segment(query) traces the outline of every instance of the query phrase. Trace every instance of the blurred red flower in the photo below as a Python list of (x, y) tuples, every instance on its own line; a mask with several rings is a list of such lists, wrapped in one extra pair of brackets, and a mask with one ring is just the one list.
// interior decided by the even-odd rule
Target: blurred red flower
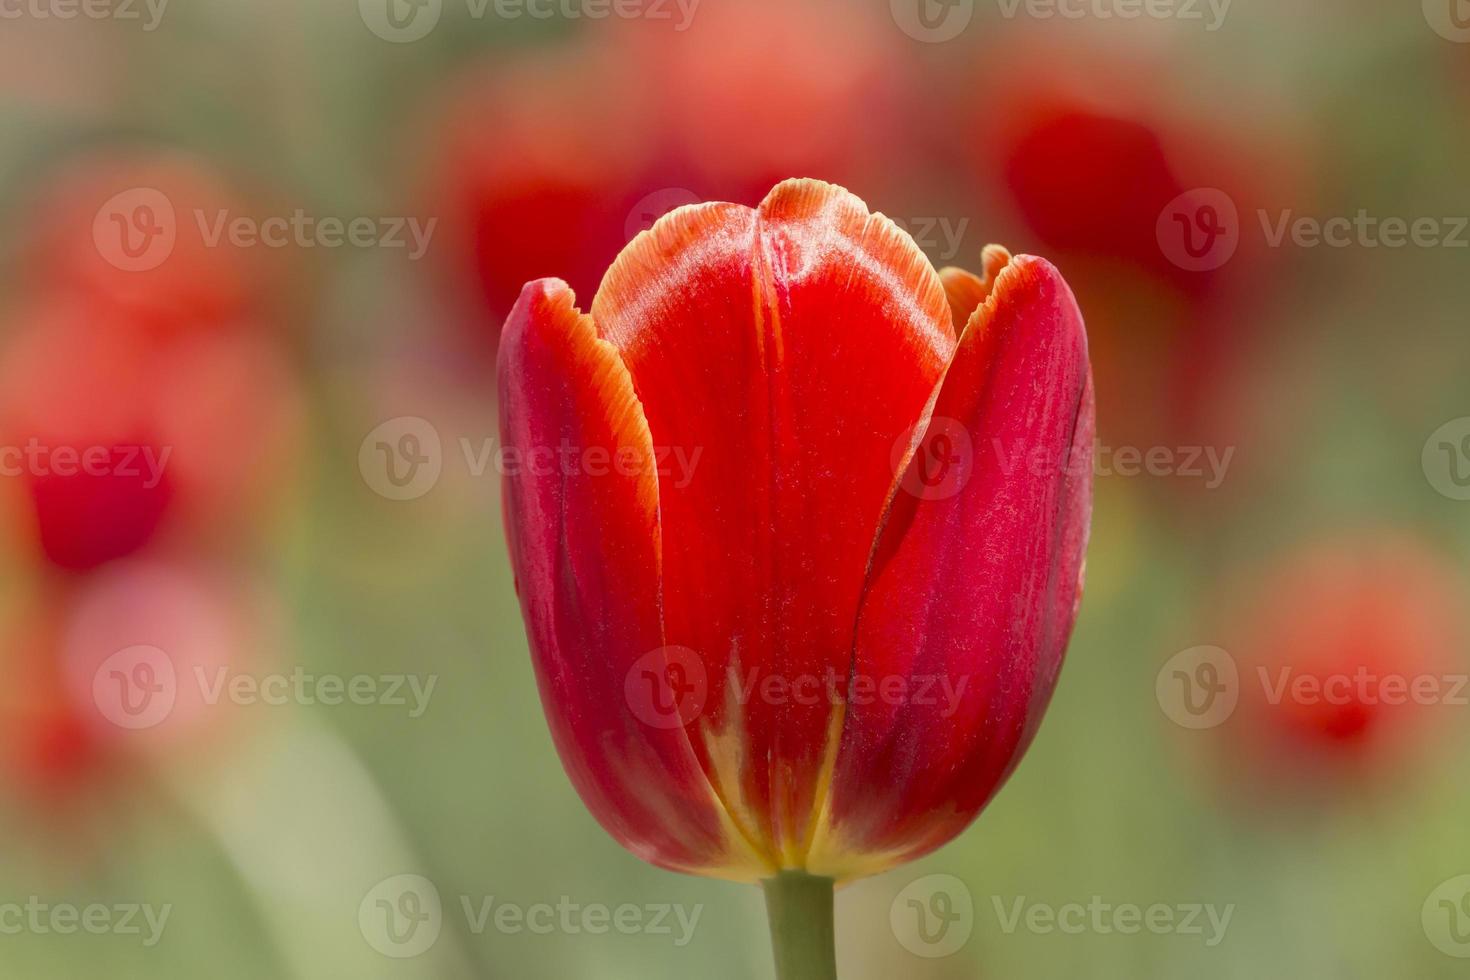
[(1461, 575), (1432, 551), (1408, 536), (1358, 534), (1302, 547), (1265, 568), (1247, 591), (1230, 634), (1240, 666), (1240, 706), (1225, 728), (1238, 777), (1253, 785), (1296, 793), (1317, 785), (1334, 786), (1347, 779), (1410, 771), (1429, 760), (1430, 739), (1470, 695), (1463, 680), (1470, 669), (1463, 656), (1466, 633)]
[(161, 343), (116, 310), (51, 296), (23, 311), (0, 352), (0, 433), (7, 476), (20, 478), (33, 509), (30, 536), (45, 559), (58, 568), (80, 572), (140, 551), (170, 531), (182, 529), (196, 545), (222, 537), (249, 535), (250, 519), (290, 475), (301, 424), (301, 398), (283, 357), (268, 340), (241, 327)]
[(652, 18), (626, 20), (560, 45), (503, 57), (454, 78), (448, 88), (449, 109), (438, 119), (432, 193), (458, 264), (475, 284), (484, 305), (470, 321), (492, 349), (504, 318), (526, 281), (555, 274), (586, 295), (632, 236), (673, 207), (710, 199), (755, 203), (779, 178), (800, 173), (860, 185), (886, 173), (879, 162), (892, 147), (907, 88), (901, 62), (893, 56), (896, 32), (876, 25), (873, 16), (827, 0), (755, 0), (704, 7), (685, 29)]

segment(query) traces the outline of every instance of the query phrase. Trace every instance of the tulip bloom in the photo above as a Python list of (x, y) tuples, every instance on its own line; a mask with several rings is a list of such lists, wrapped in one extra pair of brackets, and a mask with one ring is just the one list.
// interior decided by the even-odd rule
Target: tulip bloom
[(853, 879), (916, 858), (956, 836), (995, 793), (1031, 740), (1053, 689), (1077, 608), (1090, 510), (1093, 401), (1084, 328), (1070, 289), (1045, 260), (987, 249), (985, 279), (953, 268), (938, 274), (907, 235), (841, 188), (808, 179), (780, 183), (757, 209), (716, 202), (677, 209), (633, 241), (607, 273), (586, 314), (560, 280), (529, 282), (508, 320), (499, 362), (506, 532), (545, 711), (565, 767), (593, 815), (634, 854), (663, 867), (738, 880)]
[(1465, 628), (1458, 571), (1413, 537), (1395, 532), (1360, 532), (1302, 546), (1250, 574), (1257, 587), (1248, 591), (1244, 611), (1235, 616), (1241, 679), (1239, 707), (1223, 731), (1236, 794), (1243, 788), (1267, 796), (1332, 799), (1347, 788), (1369, 785), (1385, 777), (1399, 778), (1433, 761), (1433, 749), (1445, 723), (1464, 697), (1460, 681), (1466, 667), (1457, 649)]

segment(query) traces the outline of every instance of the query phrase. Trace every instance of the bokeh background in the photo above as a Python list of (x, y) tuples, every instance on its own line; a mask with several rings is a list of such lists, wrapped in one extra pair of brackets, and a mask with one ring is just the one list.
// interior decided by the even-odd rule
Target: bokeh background
[[(611, 257), (662, 212), (697, 199), (754, 202), (786, 175), (836, 180), (903, 224), (936, 263), (977, 267), (985, 243), (1049, 256), (1073, 284), (1089, 323), (1099, 402), (1098, 494), (1083, 610), (1051, 713), (1017, 775), (970, 831), (924, 861), (848, 887), (838, 895), (839, 960), (846, 978), (1455, 977), (1470, 969), (1467, 585), (1470, 539), (1470, 126), (1470, 7), (1461, 0), (1401, 4), (992, 0), (422, 0), (176, 0), (0, 1), (0, 575), (0, 974), (17, 977), (735, 978), (772, 976), (759, 890), (656, 871), (625, 853), (594, 824), (562, 774), (541, 716), (500, 532), (493, 366), (499, 323), (526, 278), (558, 274), (588, 300)], [(538, 904), (640, 909), (628, 929), (532, 928), (517, 917)], [(164, 713), (127, 701), (125, 679), (158, 690), (175, 671)], [(389, 935), (390, 911), (421, 931)]]

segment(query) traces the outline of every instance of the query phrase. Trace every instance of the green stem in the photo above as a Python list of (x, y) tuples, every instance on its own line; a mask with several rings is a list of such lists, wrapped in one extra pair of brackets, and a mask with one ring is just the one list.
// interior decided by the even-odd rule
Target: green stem
[(833, 897), (835, 885), (831, 879), (813, 876), (800, 871), (785, 871), (763, 882), (774, 952), (778, 980), (836, 980)]

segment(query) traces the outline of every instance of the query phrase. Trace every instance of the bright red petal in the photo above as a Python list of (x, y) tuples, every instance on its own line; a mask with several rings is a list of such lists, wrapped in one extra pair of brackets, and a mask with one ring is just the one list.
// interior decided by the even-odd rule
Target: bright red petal
[(696, 750), (734, 813), (781, 865), (799, 865), (815, 826), (816, 788), (829, 761), (836, 719), (824, 685), (845, 673), (851, 656), (852, 632), (871, 545), (893, 479), (892, 449), (917, 421), (953, 349), (954, 335), (944, 291), (932, 267), (907, 236), (842, 189), (815, 181), (789, 181), (776, 187), (757, 211), (719, 203), (680, 210), (634, 242), (608, 273), (592, 308), (599, 329), (622, 353), (646, 412), (654, 444), (669, 449), (660, 483), (664, 553), (664, 617), (668, 641), (694, 649), (709, 667), (709, 693)]
[(755, 877), (764, 870), (732, 829), (692, 752), (683, 727), (654, 725), (631, 710), (625, 692), (650, 654), (661, 649), (658, 487), (648, 428), (617, 350), (597, 337), (590, 318), (576, 311), (570, 289), (557, 280), (528, 283), (507, 322), (499, 359), (506, 529), (545, 712), (564, 765), (586, 804), (608, 831), (638, 856), (662, 866), (732, 877)]
[[(842, 877), (871, 872), (935, 848), (962, 830), (997, 790), (1032, 736), (1053, 688), (1080, 597), (1080, 575), (1090, 513), (1093, 407), (1085, 334), (1073, 296), (1054, 268), (1040, 259), (1020, 255), (1000, 273), (987, 300), (974, 314), (940, 388), (931, 421), (895, 496), (877, 545), (859, 622), (852, 676), (866, 686), (852, 688), (826, 818), (807, 865), (813, 872)], [(963, 467), (958, 485), (945, 484), (945, 464)]]

